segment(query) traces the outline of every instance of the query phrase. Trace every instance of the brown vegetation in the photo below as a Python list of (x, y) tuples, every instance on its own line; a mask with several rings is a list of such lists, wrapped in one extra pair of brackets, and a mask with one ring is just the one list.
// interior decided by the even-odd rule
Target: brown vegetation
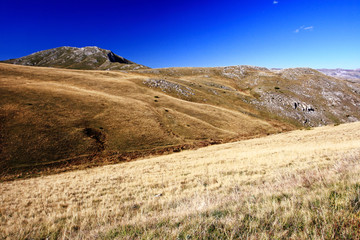
[(360, 123), (352, 123), (283, 133), (266, 137), (219, 145), (131, 162), (23, 180), (0, 183), (0, 238), (9, 239), (96, 239), (154, 239), (158, 238), (179, 239), (225, 239), (249, 238), (247, 239), (359, 239), (360, 209), (360, 147)]
[[(157, 77), (166, 88), (166, 90), (145, 84), (154, 77), (154, 73), (90, 71), (18, 66), (7, 64), (0, 64), (0, 131), (2, 137), (0, 159), (2, 180), (62, 171), (119, 162), (153, 154), (163, 153), (193, 148), (216, 142), (225, 142), (262, 136), (269, 134), (295, 129), (293, 124), (265, 115), (243, 100), (252, 96), (246, 91), (232, 89), (231, 80), (224, 78), (214, 79), (212, 84), (230, 85), (221, 90), (221, 94), (214, 94), (214, 87), (203, 84), (200, 77), (186, 80), (168, 76), (164, 74)], [(184, 95), (181, 89), (190, 89), (194, 94)]]

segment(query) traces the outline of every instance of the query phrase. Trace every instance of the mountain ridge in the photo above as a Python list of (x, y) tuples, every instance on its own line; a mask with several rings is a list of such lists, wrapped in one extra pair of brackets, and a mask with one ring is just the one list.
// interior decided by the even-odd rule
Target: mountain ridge
[(324, 68), (322, 69), (316, 69), (326, 75), (333, 77), (347, 80), (352, 81), (356, 81), (360, 82), (360, 69), (341, 69), (343, 68), (329, 69)]
[(54, 48), (36, 52), (20, 58), (12, 59), (1, 61), (4, 63), (9, 63), (17, 65), (50, 67), (85, 70), (128, 70), (145, 69), (149, 67), (135, 63), (121, 56), (116, 55), (114, 52), (94, 46), (89, 46), (80, 48), (67, 46), (62, 47)]
[[(110, 50), (103, 49), (96, 46), (88, 46), (79, 48), (68, 46), (59, 47), (35, 52), (29, 55), (22, 57), (0, 61), (3, 63), (9, 63), (18, 65), (50, 67), (85, 70), (128, 70), (149, 69), (149, 67), (135, 63), (121, 56), (117, 55)], [(313, 70), (318, 71), (328, 76), (346, 80), (360, 82), (360, 68), (356, 69), (346, 69), (338, 68), (334, 69), (321, 68)], [(300, 68), (270, 68), (242, 65), (240, 66), (256, 68), (259, 70), (268, 70), (276, 72), (288, 69), (313, 69), (304, 67)]]

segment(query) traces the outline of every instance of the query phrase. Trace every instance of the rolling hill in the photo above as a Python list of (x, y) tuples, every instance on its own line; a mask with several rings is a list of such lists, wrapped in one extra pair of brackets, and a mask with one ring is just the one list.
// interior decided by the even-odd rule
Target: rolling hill
[[(308, 68), (272, 69), (250, 66), (236, 66), (205, 68), (172, 68), (150, 69), (97, 47), (74, 48), (64, 47), (44, 51), (0, 64), (0, 239), (244, 239), (358, 239), (360, 219), (360, 160), (360, 84), (358, 80), (335, 78), (333, 71), (320, 71)], [(348, 76), (356, 76), (351, 72), (340, 72)]]
[[(261, 113), (242, 101), (235, 93), (229, 92), (229, 98), (224, 98), (209, 91), (209, 87), (188, 87), (189, 82), (173, 79), (166, 80), (169, 93), (150, 85), (155, 81), (152, 74), (94, 71), (83, 71), (20, 66), (5, 64), (0, 64), (1, 119), (2, 149), (1, 154), (3, 174), (22, 172), (26, 169), (36, 172), (38, 168), (43, 170), (49, 168), (67, 168), (74, 165), (100, 164), (123, 161), (147, 155), (178, 151), (199, 146), (271, 134), (296, 128), (290, 124), (274, 119), (261, 117)], [(238, 92), (245, 97), (249, 96), (245, 93)]]
[(231, 92), (240, 97), (245, 104), (271, 115), (301, 126), (319, 126), (337, 123), (358, 121), (360, 116), (359, 113), (360, 101), (360, 85), (356, 82), (351, 82), (327, 76), (316, 70), (308, 68), (298, 68), (275, 70), (271, 70), (266, 68), (249, 66), (229, 66), (227, 67), (205, 68), (172, 68), (140, 70), (139, 72), (148, 73), (156, 75), (173, 77), (185, 81), (194, 82), (192, 86), (197, 86), (203, 87), (203, 85), (210, 87), (209, 91), (218, 96), (226, 98), (227, 94)]
[(356, 121), (360, 120), (360, 85), (333, 78), (311, 69), (292, 69), (276, 70), (247, 66), (240, 66), (209, 68), (189, 68), (143, 69), (128, 71), (92, 71), (22, 66), (7, 64), (0, 64), (0, 99), (1, 179), (8, 179), (69, 170), (86, 167), (127, 161), (151, 155), (165, 154), (215, 144), (263, 136), (301, 128)]

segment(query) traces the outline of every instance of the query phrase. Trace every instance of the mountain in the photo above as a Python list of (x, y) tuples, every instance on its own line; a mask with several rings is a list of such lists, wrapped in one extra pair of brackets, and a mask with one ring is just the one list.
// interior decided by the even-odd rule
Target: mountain
[(318, 69), (318, 71), (319, 71), (329, 76), (330, 76), (347, 80), (360, 82), (360, 69), (343, 69), (337, 68), (339, 69)]
[(10, 63), (18, 65), (63, 68), (74, 69), (91, 70), (126, 70), (143, 69), (148, 67), (135, 63), (115, 54), (112, 51), (103, 49), (96, 47), (85, 47), (81, 48), (71, 47), (59, 47), (34, 53), (24, 57), (2, 61), (5, 63)]
[(49, 173), (131, 160), (150, 155), (166, 154), (208, 145), (264, 136), (296, 129), (360, 121), (360, 84), (327, 76), (313, 69), (302, 68), (275, 70), (249, 66), (237, 66), (206, 68), (181, 68), (141, 69), (133, 71), (92, 71), (23, 66), (0, 64), (0, 157), (0, 179), (6, 179), (42, 173)]

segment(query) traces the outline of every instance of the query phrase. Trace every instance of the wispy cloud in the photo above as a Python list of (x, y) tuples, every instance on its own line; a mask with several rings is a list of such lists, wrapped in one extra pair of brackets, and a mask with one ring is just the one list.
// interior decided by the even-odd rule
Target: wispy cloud
[(295, 33), (299, 33), (301, 31), (312, 31), (314, 28), (314, 26), (310, 26), (306, 27), (307, 26), (302, 26), (300, 27), (293, 32)]
[(277, 4), (280, 3), (276, 0), (274, 0), (273, 3), (273, 4)]

